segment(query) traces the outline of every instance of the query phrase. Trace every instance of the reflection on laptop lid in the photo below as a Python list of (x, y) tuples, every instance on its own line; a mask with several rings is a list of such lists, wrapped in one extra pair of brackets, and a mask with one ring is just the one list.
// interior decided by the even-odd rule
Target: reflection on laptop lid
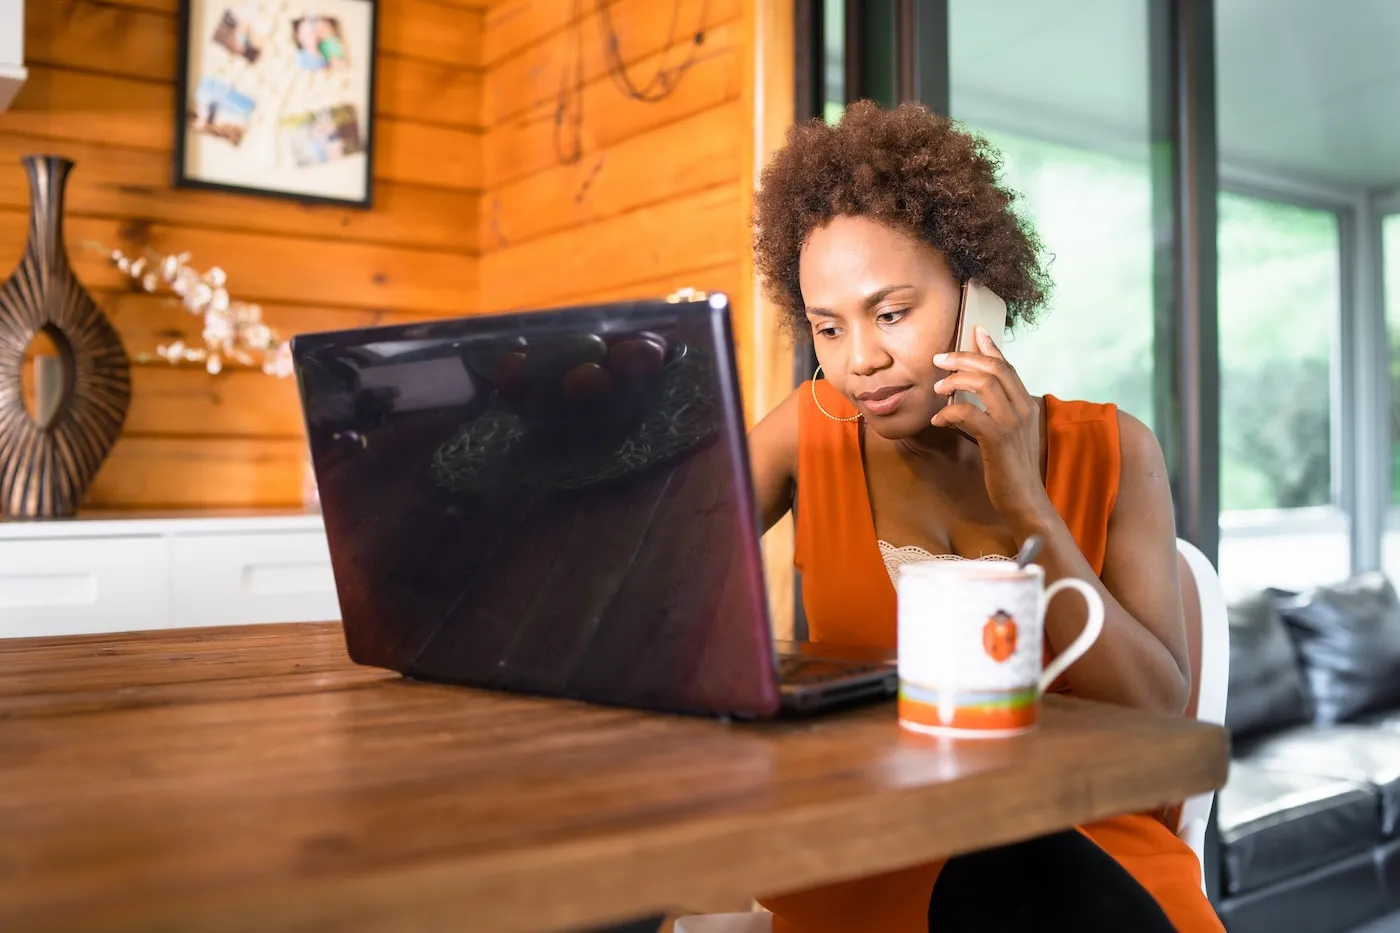
[(350, 656), (356, 661), (428, 680), (666, 710), (761, 716), (777, 713), (779, 698), (726, 297), (641, 301), (301, 336), (292, 345)]

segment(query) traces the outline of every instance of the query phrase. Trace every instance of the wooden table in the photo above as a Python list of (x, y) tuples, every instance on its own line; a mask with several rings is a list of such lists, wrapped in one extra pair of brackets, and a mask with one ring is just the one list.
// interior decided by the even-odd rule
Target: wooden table
[(1156, 807), (1223, 784), (1228, 740), (1218, 728), (1081, 702), (1051, 700), (1038, 733), (1004, 741), (942, 743), (901, 733), (889, 703), (802, 722), (738, 725), (413, 683), (348, 662), (338, 626), (305, 624), (0, 642), (0, 930), (382, 931), (395, 930), (519, 931), (575, 929), (683, 906), (795, 889), (1042, 834), (1096, 818)]

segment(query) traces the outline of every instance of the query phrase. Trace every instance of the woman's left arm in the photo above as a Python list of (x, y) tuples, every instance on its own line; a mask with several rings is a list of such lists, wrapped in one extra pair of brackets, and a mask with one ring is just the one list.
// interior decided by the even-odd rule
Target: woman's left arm
[[(1105, 609), (1104, 631), (1089, 652), (1067, 670), (1064, 677), (1075, 695), (1173, 715), (1184, 711), (1191, 689), (1184, 616), (1179, 587), (1173, 508), (1164, 459), (1155, 436), (1141, 421), (1119, 412), (1122, 471), (1118, 496), (1110, 520), (1102, 575), (1095, 575), (1058, 513), (1015, 531), (1019, 539), (1032, 532), (1044, 535), (1047, 545), (1040, 561), (1050, 581), (1071, 575), (1092, 583), (1103, 598)], [(1047, 611), (1046, 632), (1053, 650), (1063, 651), (1083, 627), (1083, 607), (1073, 598), (1057, 598)]]
[[(959, 426), (978, 440), (989, 495), (1020, 544), (1033, 533), (1043, 536), (1046, 545), (1039, 560), (1049, 581), (1072, 576), (1093, 584), (1104, 601), (1104, 630), (1091, 649), (1063, 675), (1075, 695), (1162, 713), (1181, 714), (1190, 696), (1190, 674), (1184, 618), (1179, 587), (1173, 508), (1164, 459), (1155, 437), (1140, 421), (1120, 412), (1121, 478), (1119, 492), (1109, 523), (1107, 547), (1102, 574), (1096, 574), (1080, 551), (1071, 531), (1051, 505), (1040, 474), (1039, 406), (1026, 391), (1015, 371), (983, 333), (978, 333), (982, 354), (950, 354), (935, 362), (950, 372), (938, 389), (948, 394), (960, 389), (974, 390), (986, 406), (985, 412), (967, 404), (949, 404), (934, 417), (935, 426)], [(1084, 614), (1082, 602), (1062, 597), (1049, 606), (1045, 632), (1054, 652), (1063, 651), (1082, 630)]]

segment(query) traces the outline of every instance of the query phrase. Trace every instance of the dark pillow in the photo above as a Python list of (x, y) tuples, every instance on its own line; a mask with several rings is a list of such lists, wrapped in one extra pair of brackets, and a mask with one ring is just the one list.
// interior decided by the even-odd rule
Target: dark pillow
[(1372, 571), (1355, 576), (1340, 584), (1315, 589), (1308, 592), (1276, 600), (1297, 650), (1313, 702), (1315, 723), (1325, 726), (1352, 719), (1365, 712), (1390, 708), (1400, 704), (1400, 599), (1383, 573)]
[(1273, 600), (1267, 594), (1257, 593), (1228, 605), (1230, 636), (1229, 684), (1226, 711), (1226, 725), (1236, 737), (1275, 730), (1308, 722), (1310, 712), (1304, 681), (1288, 631)]

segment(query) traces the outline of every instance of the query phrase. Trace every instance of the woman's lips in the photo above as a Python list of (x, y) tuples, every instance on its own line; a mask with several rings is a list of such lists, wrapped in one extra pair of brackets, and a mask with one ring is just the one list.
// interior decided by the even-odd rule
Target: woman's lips
[(912, 387), (904, 386), (880, 389), (857, 396), (857, 402), (863, 406), (870, 414), (878, 416), (885, 416), (893, 413), (900, 405)]

